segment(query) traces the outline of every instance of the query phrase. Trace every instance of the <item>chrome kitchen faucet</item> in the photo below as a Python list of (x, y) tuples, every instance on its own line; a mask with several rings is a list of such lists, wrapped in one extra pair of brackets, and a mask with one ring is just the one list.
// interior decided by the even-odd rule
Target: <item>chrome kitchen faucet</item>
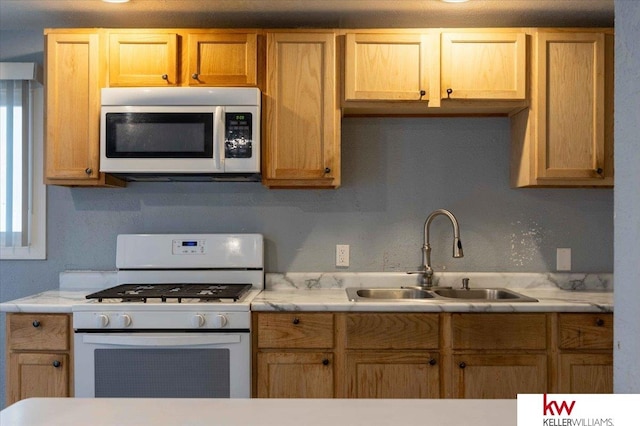
[(440, 215), (444, 215), (449, 218), (453, 226), (454, 239), (453, 242), (453, 258), (459, 258), (463, 257), (463, 253), (462, 244), (460, 238), (459, 224), (455, 216), (450, 211), (443, 209), (439, 209), (432, 212), (427, 218), (424, 225), (424, 242), (422, 248), (423, 255), (422, 270), (418, 271), (409, 271), (408, 274), (422, 274), (421, 281), (422, 287), (427, 288), (433, 288), (433, 269), (431, 265), (431, 249), (429, 235), (429, 227), (434, 218)]

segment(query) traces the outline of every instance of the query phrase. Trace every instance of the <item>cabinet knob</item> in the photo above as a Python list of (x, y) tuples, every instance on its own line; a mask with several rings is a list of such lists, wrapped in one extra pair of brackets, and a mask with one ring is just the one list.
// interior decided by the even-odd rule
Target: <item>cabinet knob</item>
[(603, 319), (599, 318), (597, 318), (595, 324), (596, 322), (596, 325), (600, 327), (603, 326), (604, 326), (605, 322)]
[(199, 75), (197, 74), (199, 73), (193, 73), (191, 77), (193, 78), (191, 79), (198, 80)]
[(164, 80), (168, 80), (168, 75), (166, 74), (164, 74), (160, 77)]
[(87, 168), (86, 167), (85, 172), (87, 175), (91, 175), (93, 171), (92, 172), (92, 168)]
[(327, 174), (331, 172), (331, 169), (328, 167), (327, 166), (324, 170), (324, 173)]
[(459, 368), (463, 369), (466, 368), (466, 364), (465, 362), (461, 362), (460, 364), (459, 362)]
[(55, 360), (56, 361), (53, 361), (52, 365), (54, 366), (52, 367), (59, 368), (61, 366), (61, 362), (57, 360)]
[(40, 326), (40, 322), (38, 320), (34, 320), (32, 324), (34, 326), (32, 327), (38, 328)]
[(601, 168), (597, 168), (596, 171), (596, 173), (600, 175), (603, 174), (603, 169)]
[(322, 360), (322, 364), (326, 366), (329, 365), (330, 361), (329, 363), (329, 359), (326, 359), (326, 358)]
[(295, 317), (292, 322), (294, 324), (299, 324), (300, 321), (299, 318)]
[(450, 95), (452, 94), (453, 90), (450, 88), (449, 87), (446, 91), (447, 95), (447, 98), (450, 99)]
[(428, 364), (429, 362), (429, 365), (433, 366), (437, 364), (437, 362), (434, 358), (430, 358), (432, 359), (429, 359)]
[(424, 90), (420, 90), (420, 92), (419, 92), (421, 97), (422, 97), (426, 95), (426, 91)]

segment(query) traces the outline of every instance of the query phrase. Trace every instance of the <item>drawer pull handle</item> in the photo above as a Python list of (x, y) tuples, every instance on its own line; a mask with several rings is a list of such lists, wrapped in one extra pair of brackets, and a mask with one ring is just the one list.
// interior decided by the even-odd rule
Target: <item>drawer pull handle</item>
[(41, 323), (37, 320), (34, 320), (32, 324), (33, 326), (33, 327), (37, 328), (39, 327)]
[(604, 325), (605, 323), (604, 319), (598, 318), (596, 320), (596, 325), (600, 327)]
[(330, 361), (329, 363), (329, 359), (326, 359), (326, 358), (322, 360), (322, 364), (325, 366), (329, 365)]
[(61, 362), (57, 360), (54, 360), (52, 364), (54, 368), (59, 368), (61, 366)]
[(429, 364), (429, 365), (433, 366), (437, 364), (437, 361), (435, 359), (431, 358), (431, 360), (430, 358), (428, 362)]
[(295, 317), (292, 322), (292, 323), (297, 325), (297, 324), (301, 323), (300, 322), (299, 318)]
[(466, 368), (466, 364), (465, 362), (461, 362), (460, 364), (459, 362), (459, 368), (463, 369)]

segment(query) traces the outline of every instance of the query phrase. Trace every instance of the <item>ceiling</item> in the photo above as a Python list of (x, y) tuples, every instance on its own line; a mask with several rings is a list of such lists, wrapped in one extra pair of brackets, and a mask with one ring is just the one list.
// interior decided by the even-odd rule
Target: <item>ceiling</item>
[(344, 28), (385, 27), (518, 27), (522, 26), (587, 27), (612, 27), (614, 23), (614, 0), (472, 0), (462, 4), (444, 3), (438, 0), (133, 0), (124, 4), (110, 4), (97, 0), (0, 0), (0, 27), (4, 30), (32, 30), (50, 27), (108, 27), (119, 28), (130, 27), (141, 28), (164, 27), (207, 27), (286, 28), (309, 27)]

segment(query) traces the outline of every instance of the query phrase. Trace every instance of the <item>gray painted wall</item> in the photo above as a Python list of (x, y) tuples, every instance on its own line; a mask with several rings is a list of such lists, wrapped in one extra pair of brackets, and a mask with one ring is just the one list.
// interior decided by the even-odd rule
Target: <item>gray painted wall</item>
[(615, 131), (616, 149), (615, 153), (616, 173), (615, 200), (615, 259), (614, 264), (615, 282), (614, 305), (615, 303), (614, 388), (615, 393), (631, 393), (640, 394), (640, 367), (637, 361), (640, 356), (640, 277), (640, 189), (640, 145), (638, 136), (640, 132), (640, 43), (640, 2), (627, 0), (615, 0), (616, 30)]
[[(115, 265), (115, 238), (118, 233), (149, 232), (261, 232), (266, 238), (266, 268), (268, 272), (334, 270), (335, 244), (351, 244), (351, 267), (343, 271), (400, 271), (413, 269), (420, 263), (423, 223), (429, 212), (440, 207), (452, 210), (460, 222), (465, 258), (451, 259), (450, 225), (440, 217), (432, 225), (433, 264), (437, 270), (539, 272), (554, 270), (556, 247), (573, 248), (573, 271), (604, 272), (613, 271), (613, 191), (605, 189), (509, 189), (509, 122), (508, 118), (345, 118), (342, 132), (343, 186), (337, 190), (267, 190), (259, 184), (153, 183), (134, 183), (123, 189), (48, 188), (48, 259), (44, 261), (1, 261), (0, 302), (58, 287), (58, 272), (69, 269), (113, 270)], [(3, 34), (0, 38), (1, 60), (25, 60), (22, 56), (41, 57), (42, 36), (24, 32)], [(4, 403), (4, 335), (1, 335), (0, 372), (0, 403)], [(13, 57), (5, 55), (5, 40), (12, 40)], [(4, 315), (0, 324), (0, 333), (4, 333)], [(24, 49), (15, 48), (23, 40)]]

